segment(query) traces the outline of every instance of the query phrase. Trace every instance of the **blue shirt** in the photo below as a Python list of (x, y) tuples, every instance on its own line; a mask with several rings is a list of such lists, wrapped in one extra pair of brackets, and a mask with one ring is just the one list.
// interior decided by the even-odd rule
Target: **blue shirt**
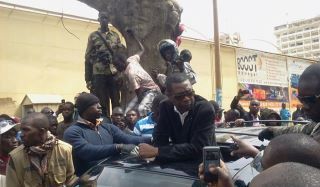
[(154, 120), (152, 118), (152, 112), (150, 112), (148, 116), (142, 119), (137, 122), (136, 122), (133, 133), (139, 136), (150, 137), (152, 137), (153, 131), (154, 128), (156, 124)]
[(280, 116), (282, 120), (289, 120), (291, 116), (290, 111), (287, 109), (281, 109), (280, 112)]

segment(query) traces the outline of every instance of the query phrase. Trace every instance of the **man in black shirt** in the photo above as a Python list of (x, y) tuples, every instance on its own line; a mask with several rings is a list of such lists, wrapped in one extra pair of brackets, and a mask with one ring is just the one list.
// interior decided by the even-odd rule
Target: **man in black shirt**
[(153, 135), (154, 147), (147, 144), (139, 144), (139, 155), (143, 158), (150, 158), (155, 157), (157, 161), (164, 162), (190, 160), (202, 160), (202, 148), (205, 146), (209, 146), (215, 144), (214, 137), (214, 124), (212, 120), (215, 116), (214, 110), (211, 104), (206, 100), (200, 96), (196, 95), (189, 80), (185, 75), (179, 73), (177, 74), (173, 74), (167, 77), (166, 84), (166, 94), (169, 98), (160, 104), (160, 116), (158, 124), (155, 127)]

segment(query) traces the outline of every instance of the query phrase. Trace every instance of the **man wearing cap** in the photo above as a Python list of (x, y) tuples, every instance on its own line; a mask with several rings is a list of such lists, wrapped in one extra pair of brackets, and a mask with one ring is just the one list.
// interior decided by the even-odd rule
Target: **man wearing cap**
[(111, 100), (112, 108), (120, 105), (120, 95), (118, 86), (116, 82), (117, 76), (117, 71), (113, 65), (113, 55), (116, 50), (124, 47), (121, 43), (118, 35), (116, 32), (109, 30), (108, 23), (109, 22), (108, 15), (104, 12), (99, 12), (99, 16), (100, 28), (96, 31), (90, 34), (85, 55), (85, 79), (88, 89), (99, 98), (102, 106), (103, 114), (110, 118), (110, 111), (109, 100)]
[(76, 181), (76, 177), (74, 174), (74, 170), (72, 158), (72, 147), (68, 144), (58, 139), (49, 132), (49, 120), (45, 114), (35, 112), (26, 116), (21, 122), (21, 137), (23, 142), (24, 143), (9, 153), (9, 160), (6, 172), (6, 186), (11, 187), (32, 187), (55, 186), (69, 186)]
[(95, 95), (87, 93), (82, 93), (77, 97), (76, 104), (80, 117), (77, 122), (66, 130), (64, 134), (64, 140), (73, 146), (73, 155), (76, 173), (79, 176), (96, 164), (101, 160), (111, 156), (117, 155), (120, 153), (136, 153), (135, 150), (137, 144), (145, 142), (146, 143), (150, 143), (150, 138), (140, 137), (128, 135), (123, 132), (117, 127), (111, 124), (103, 123), (99, 120), (102, 113), (98, 98)]
[(18, 142), (16, 138), (17, 132), (16, 128), (13, 128), (17, 125), (16, 124), (13, 119), (8, 116), (8, 115), (3, 114), (1, 115), (0, 116), (0, 175), (6, 175), (6, 166), (8, 162), (9, 158), (9, 152), (18, 147)]

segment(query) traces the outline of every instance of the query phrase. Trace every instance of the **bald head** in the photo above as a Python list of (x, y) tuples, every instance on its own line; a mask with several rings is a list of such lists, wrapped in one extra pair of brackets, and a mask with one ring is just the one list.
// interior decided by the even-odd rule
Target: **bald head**
[(320, 186), (320, 170), (316, 168), (309, 166), (303, 164), (290, 162), (281, 163), (274, 166), (264, 171), (255, 177), (250, 183), (250, 187), (277, 187), (281, 186), (300, 187), (305, 186), (312, 187), (316, 187)]
[(296, 133), (298, 134), (288, 134), (279, 136), (274, 138), (269, 144), (265, 150), (264, 155), (262, 159), (262, 165), (264, 169), (271, 167), (279, 163), (288, 162), (296, 162), (301, 163), (315, 167), (320, 169), (320, 144), (312, 138), (306, 135)]
[(37, 112), (33, 112), (35, 113), (32, 113), (23, 118), (21, 122), (22, 125), (29, 125), (33, 127), (39, 129), (43, 129), (41, 128), (48, 130), (49, 128), (49, 122), (48, 118), (45, 114)]
[(318, 80), (318, 84), (315, 86), (319, 86), (317, 87), (320, 88), (320, 83), (319, 85), (320, 81), (319, 82), (320, 78), (320, 64), (313, 64), (309, 66), (303, 71), (303, 72), (300, 77), (299, 82), (301, 81), (310, 80), (310, 78), (316, 78), (314, 79)]
[(300, 77), (298, 87), (299, 97), (298, 97), (303, 106), (305, 114), (311, 119), (316, 122), (320, 122), (320, 115), (318, 111), (320, 110), (320, 97), (319, 99), (320, 91), (320, 64), (313, 64), (308, 67), (305, 70)]

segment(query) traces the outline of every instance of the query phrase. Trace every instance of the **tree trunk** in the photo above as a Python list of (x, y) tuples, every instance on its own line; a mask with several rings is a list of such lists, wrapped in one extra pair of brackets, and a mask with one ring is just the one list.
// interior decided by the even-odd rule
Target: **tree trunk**
[(132, 30), (145, 48), (145, 52), (141, 58), (141, 64), (150, 75), (152, 69), (158, 68), (162, 73), (165, 69), (164, 62), (159, 53), (158, 48), (158, 42), (163, 39), (170, 39), (175, 40), (179, 32), (179, 26), (182, 10), (182, 9), (175, 0), (78, 0), (97, 10), (106, 12), (109, 16), (110, 23), (116, 28), (118, 29), (125, 39), (129, 55), (132, 55), (139, 51), (139, 46), (135, 40), (127, 34), (127, 30)]

